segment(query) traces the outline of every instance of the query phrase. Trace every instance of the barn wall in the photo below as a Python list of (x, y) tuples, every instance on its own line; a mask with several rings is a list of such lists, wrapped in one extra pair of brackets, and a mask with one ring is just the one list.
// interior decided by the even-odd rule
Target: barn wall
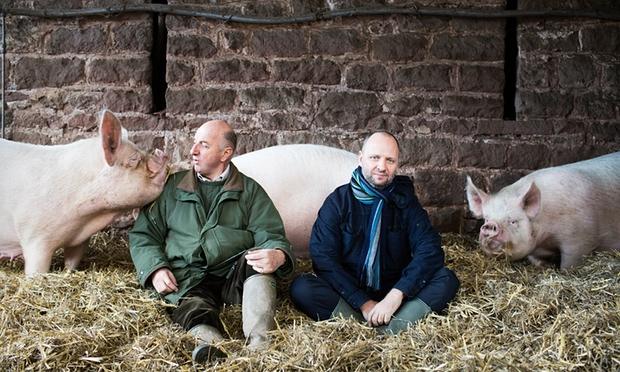
[[(63, 143), (96, 133), (96, 113), (104, 106), (118, 113), (134, 140), (145, 149), (161, 147), (176, 161), (183, 160), (190, 147), (192, 131), (207, 119), (226, 118), (240, 133), (239, 154), (277, 144), (317, 142), (357, 152), (365, 135), (376, 130), (389, 130), (401, 138), (403, 173), (414, 177), (418, 196), (431, 215), (434, 224), (442, 231), (473, 231), (477, 223), (465, 213), (464, 185), (466, 173), (494, 191), (534, 169), (580, 160), (620, 149), (620, 22), (586, 18), (526, 18), (513, 21), (448, 17), (370, 16), (281, 25), (255, 25), (215, 21), (197, 17), (143, 14), (48, 19), (9, 15), (5, 19), (5, 119), (8, 138), (20, 141), (47, 144)], [(407, 1), (272, 0), (259, 2), (251, 1), (206, 1), (203, 9), (214, 12), (261, 17), (287, 16), (366, 5), (399, 6)], [(67, 8), (100, 7), (116, 4), (141, 4), (141, 1), (98, 1), (58, 0), (54, 1), (9, 1), (8, 7)], [(518, 1), (518, 9), (565, 8), (619, 10), (613, 1)], [(416, 2), (420, 7), (504, 9), (516, 5), (515, 1), (466, 1)], [(167, 1), (171, 4), (197, 5), (195, 1)]]

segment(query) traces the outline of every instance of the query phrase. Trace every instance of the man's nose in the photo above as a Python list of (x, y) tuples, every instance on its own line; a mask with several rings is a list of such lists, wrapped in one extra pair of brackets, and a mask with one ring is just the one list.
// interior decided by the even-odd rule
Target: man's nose
[(379, 159), (377, 163), (377, 168), (380, 170), (385, 170), (386, 168), (386, 163), (385, 159)]
[(195, 155), (199, 153), (198, 146), (200, 144), (193, 144), (191, 148), (191, 154)]

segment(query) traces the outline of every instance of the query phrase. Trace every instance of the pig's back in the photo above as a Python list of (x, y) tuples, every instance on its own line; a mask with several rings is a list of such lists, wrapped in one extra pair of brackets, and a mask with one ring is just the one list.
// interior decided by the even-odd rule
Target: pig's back
[(585, 196), (589, 193), (593, 193), (590, 197), (599, 197), (598, 193), (602, 196), (609, 196), (613, 200), (620, 198), (620, 194), (615, 192), (620, 184), (620, 152), (617, 152), (595, 158), (582, 161), (549, 168), (542, 169), (534, 172), (523, 178), (520, 182), (524, 182), (535, 181), (537, 185), (542, 186), (552, 192), (567, 192), (579, 196)]
[(78, 141), (71, 144), (50, 146), (29, 144), (5, 140), (0, 140), (0, 180), (0, 233), (5, 241), (17, 241), (15, 226), (27, 223), (34, 225), (41, 223), (53, 212), (58, 218), (66, 204), (53, 196), (62, 190), (69, 189), (68, 195), (76, 196), (75, 190), (79, 184), (75, 178), (83, 176), (84, 172), (79, 169), (79, 161), (90, 156), (86, 148), (89, 140)]
[(310, 231), (316, 217), (318, 210), (326, 198), (336, 187), (349, 182), (352, 173), (358, 163), (356, 155), (346, 151), (321, 145), (301, 144), (270, 147), (235, 157), (233, 162), (241, 172), (257, 181), (265, 190), (271, 198), (283, 218), (288, 238), (293, 245), (296, 253), (300, 255), (306, 255)]
[(41, 171), (37, 162), (45, 161), (45, 157), (37, 156), (36, 151), (44, 146), (39, 146), (0, 139), (0, 235), (3, 239), (0, 243), (0, 255), (12, 257), (22, 253), (19, 247), (17, 232), (15, 228), (17, 222), (16, 218), (22, 211), (34, 214), (36, 206), (29, 202), (33, 193), (33, 185), (40, 185), (36, 178)]
[(540, 170), (532, 173), (521, 180), (526, 182), (534, 181), (541, 191), (542, 209), (542, 217), (547, 221), (554, 221), (550, 224), (558, 229), (567, 228), (580, 224), (590, 224), (590, 229), (601, 241), (601, 247), (620, 249), (620, 152), (610, 154), (583, 161)]

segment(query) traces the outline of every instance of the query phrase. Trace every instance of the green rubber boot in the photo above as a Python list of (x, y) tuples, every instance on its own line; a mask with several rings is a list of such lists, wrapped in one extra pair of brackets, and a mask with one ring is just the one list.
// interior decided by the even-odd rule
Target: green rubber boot
[(354, 319), (361, 323), (363, 323), (366, 321), (361, 312), (354, 310), (344, 299), (340, 298), (339, 301), (333, 311), (332, 310), (331, 318), (341, 317), (345, 319), (353, 318)]
[(432, 310), (428, 305), (418, 298), (417, 297), (412, 300), (407, 302), (399, 308), (393, 316), (392, 319), (388, 325), (377, 327), (377, 332), (387, 334), (396, 334), (405, 330), (413, 324), (427, 316)]
[(192, 360), (197, 363), (211, 362), (220, 359), (226, 358), (228, 355), (218, 348), (212, 345), (215, 342), (223, 340), (223, 337), (217, 328), (204, 324), (198, 324), (189, 330), (189, 333), (195, 337), (200, 343), (196, 346), (192, 352)]

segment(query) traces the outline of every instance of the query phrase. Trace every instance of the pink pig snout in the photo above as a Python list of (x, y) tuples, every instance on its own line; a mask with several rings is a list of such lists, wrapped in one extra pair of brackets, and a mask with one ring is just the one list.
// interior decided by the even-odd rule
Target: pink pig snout
[(493, 256), (498, 256), (504, 253), (503, 250), (503, 242), (499, 239), (501, 235), (501, 227), (497, 223), (492, 221), (488, 221), (480, 228), (479, 239), (481, 246), (482, 250), (488, 255)]
[(165, 182), (167, 174), (167, 168), (168, 157), (163, 151), (159, 149), (155, 149), (152, 155), (148, 159), (147, 163), (147, 167), (150, 173), (154, 183), (161, 184)]
[(500, 234), (500, 228), (498, 224), (492, 221), (488, 221), (490, 222), (487, 222), (481, 227), (480, 232), (480, 236), (481, 240), (483, 238), (487, 239), (492, 238)]

